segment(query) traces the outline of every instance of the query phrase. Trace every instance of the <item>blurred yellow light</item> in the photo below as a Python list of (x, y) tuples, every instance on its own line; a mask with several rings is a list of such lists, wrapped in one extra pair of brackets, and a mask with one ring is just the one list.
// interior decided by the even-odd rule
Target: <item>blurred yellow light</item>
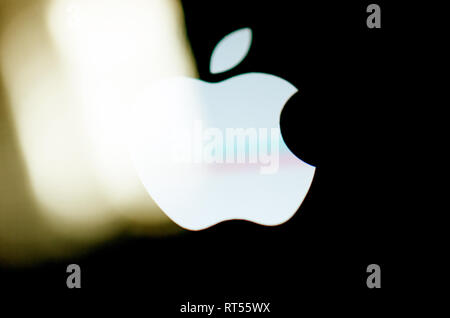
[(2, 31), (0, 65), (19, 142), (31, 188), (39, 209), (54, 226), (57, 231), (79, 235), (95, 235), (111, 230), (110, 225), (125, 217), (144, 224), (168, 222), (168, 218), (160, 211), (144, 189), (131, 162), (126, 141), (130, 123), (127, 119), (130, 106), (138, 92), (149, 83), (162, 77), (177, 75), (195, 76), (195, 68), (185, 36), (181, 8), (178, 2), (163, 0), (54, 0), (43, 2), (37, 1), (21, 10)]

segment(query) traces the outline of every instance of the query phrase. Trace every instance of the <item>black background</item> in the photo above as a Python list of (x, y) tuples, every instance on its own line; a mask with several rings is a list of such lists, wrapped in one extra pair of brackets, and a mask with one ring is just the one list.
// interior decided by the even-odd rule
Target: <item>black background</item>
[[(282, 317), (312, 309), (318, 314), (327, 311), (365, 315), (383, 311), (409, 289), (411, 282), (406, 272), (410, 261), (410, 237), (402, 203), (403, 197), (399, 185), (403, 176), (398, 168), (405, 130), (400, 123), (406, 106), (401, 103), (402, 81), (408, 61), (404, 45), (410, 35), (401, 21), (404, 11), (390, 3), (378, 1), (382, 11), (382, 29), (368, 29), (366, 23), (368, 2), (360, 1), (246, 1), (183, 1), (188, 34), (201, 78), (206, 81), (215, 82), (246, 72), (260, 72), (273, 74), (286, 79), (299, 89), (288, 102), (281, 113), (281, 129), (286, 144), (299, 158), (316, 167), (316, 174), (309, 192), (296, 215), (285, 224), (275, 227), (266, 227), (243, 221), (229, 221), (200, 232), (183, 231), (182, 235), (158, 239), (146, 238), (136, 239), (122, 238), (97, 248), (91, 254), (57, 263), (47, 263), (37, 268), (2, 272), (2, 283), (9, 290), (39, 290), (43, 293), (57, 291), (59, 295), (72, 309), (87, 301), (95, 303), (105, 296), (111, 300), (101, 304), (105, 311), (121, 306), (151, 316), (155, 313), (178, 313), (181, 303), (216, 304), (226, 301), (258, 301), (271, 302), (271, 315)], [(224, 36), (241, 27), (250, 27), (253, 32), (253, 41), (249, 53), (243, 62), (228, 72), (215, 75), (209, 73), (209, 61), (213, 48)], [(66, 265), (75, 262), (82, 267), (82, 290), (66, 289)], [(366, 288), (367, 266), (372, 263), (379, 264), (382, 270), (382, 288), (378, 290)]]

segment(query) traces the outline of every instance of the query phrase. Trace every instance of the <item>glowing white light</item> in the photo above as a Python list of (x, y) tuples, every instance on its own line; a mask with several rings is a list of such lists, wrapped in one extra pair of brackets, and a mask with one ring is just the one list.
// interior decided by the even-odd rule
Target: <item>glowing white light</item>
[(129, 127), (128, 112), (137, 92), (150, 82), (165, 76), (180, 75), (195, 76), (194, 66), (183, 33), (181, 12), (177, 2), (160, 0), (153, 1), (137, 0), (54, 0), (49, 2), (44, 23), (32, 13), (25, 12), (10, 25), (2, 42), (2, 67), (21, 146), (34, 193), (44, 212), (67, 224), (81, 224), (104, 223), (111, 218), (113, 210), (126, 214), (143, 213), (147, 218), (165, 220), (165, 216), (158, 210), (139, 181), (128, 153), (127, 140)]

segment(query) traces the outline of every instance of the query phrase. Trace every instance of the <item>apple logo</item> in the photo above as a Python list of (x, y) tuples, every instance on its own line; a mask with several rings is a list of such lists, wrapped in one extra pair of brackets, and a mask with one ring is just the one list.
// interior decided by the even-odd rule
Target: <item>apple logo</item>
[[(281, 136), (279, 124), (280, 113), (286, 102), (297, 90), (292, 84), (276, 76), (263, 73), (245, 73), (213, 84), (197, 79), (185, 77), (172, 77), (153, 83), (138, 96), (131, 115), (130, 151), (139, 176), (149, 194), (163, 211), (178, 225), (188, 230), (202, 230), (225, 220), (238, 219), (250, 221), (263, 225), (278, 225), (285, 222), (295, 214), (310, 188), (315, 171), (314, 167), (300, 160), (288, 149)], [(225, 72), (240, 63), (245, 57), (250, 47), (252, 36), (250, 28), (243, 28), (235, 31), (223, 38), (213, 50), (210, 66), (211, 73)]]

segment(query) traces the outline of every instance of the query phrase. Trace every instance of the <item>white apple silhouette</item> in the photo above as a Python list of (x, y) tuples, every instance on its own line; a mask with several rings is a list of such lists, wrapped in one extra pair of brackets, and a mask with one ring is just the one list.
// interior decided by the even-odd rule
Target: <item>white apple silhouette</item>
[[(262, 73), (245, 73), (214, 84), (195, 79), (183, 77), (170, 78), (151, 85), (138, 99), (131, 118), (134, 129), (130, 136), (132, 157), (139, 175), (148, 192), (159, 206), (175, 223), (188, 230), (201, 230), (226, 220), (241, 219), (264, 225), (279, 225), (293, 216), (306, 196), (316, 168), (303, 162), (290, 152), (280, 135), (275, 135), (275, 139), (270, 139), (270, 132), (279, 132), (279, 119), (281, 111), (286, 102), (297, 90), (292, 84), (278, 77)], [(261, 156), (259, 162), (226, 162), (220, 159), (220, 154), (208, 161), (203, 156), (206, 146), (194, 140), (192, 130), (203, 131), (202, 142), (216, 138), (228, 128), (254, 129), (258, 133), (267, 128), (270, 149), (278, 158), (273, 157), (270, 163)], [(247, 54), (251, 41), (251, 29), (245, 28), (233, 32), (220, 41), (213, 52), (210, 67), (212, 73), (223, 72), (238, 64)], [(181, 145), (193, 151), (180, 152), (178, 161), (174, 151)], [(241, 145), (234, 149), (237, 153), (241, 150), (248, 153), (250, 145)], [(265, 139), (258, 139), (258, 149), (264, 149)], [(231, 151), (228, 146), (218, 143), (223, 151)], [(212, 128), (205, 133), (205, 128)]]

